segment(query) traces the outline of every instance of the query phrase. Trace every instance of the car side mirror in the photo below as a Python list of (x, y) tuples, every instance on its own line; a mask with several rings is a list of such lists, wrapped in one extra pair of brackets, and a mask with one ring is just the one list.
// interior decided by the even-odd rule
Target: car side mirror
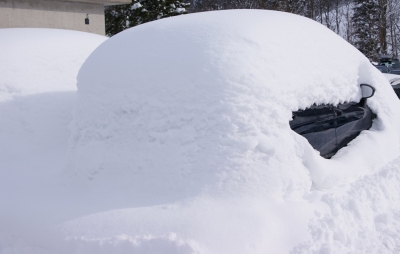
[(375, 88), (369, 85), (365, 84), (361, 84), (360, 86), (362, 94), (362, 98), (360, 102), (360, 106), (365, 107), (367, 99), (373, 96), (375, 92)]
[(365, 97), (365, 99), (369, 98), (373, 96), (375, 92), (375, 88), (369, 85), (365, 84), (361, 84), (360, 86), (361, 88), (362, 96), (363, 100)]

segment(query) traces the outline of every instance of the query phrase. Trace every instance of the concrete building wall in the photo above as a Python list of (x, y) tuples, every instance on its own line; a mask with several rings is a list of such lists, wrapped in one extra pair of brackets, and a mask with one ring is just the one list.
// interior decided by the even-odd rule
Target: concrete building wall
[[(105, 34), (104, 5), (106, 3), (93, 0), (86, 0), (86, 2), (77, 2), (73, 0), (66, 1), (44, 0), (0, 0), (0, 28), (13, 28), (20, 27), (43, 28), (51, 28), (75, 30), (93, 33), (103, 35)], [(89, 25), (85, 25), (86, 14), (89, 14)]]

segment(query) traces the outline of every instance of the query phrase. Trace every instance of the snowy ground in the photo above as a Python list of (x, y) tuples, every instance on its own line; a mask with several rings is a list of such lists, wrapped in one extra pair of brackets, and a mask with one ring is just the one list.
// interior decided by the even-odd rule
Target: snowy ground
[[(400, 176), (399, 127), (400, 103), (385, 78), (357, 51), (337, 36), (315, 22), (288, 14), (258, 11), (226, 11), (182, 16), (149, 23), (124, 32), (108, 40), (104, 37), (78, 32), (42, 29), (0, 29), (0, 36), (0, 68), (0, 180), (0, 254), (17, 253), (97, 253), (215, 253), (219, 254), (252, 253), (400, 253)], [(330, 160), (322, 159), (305, 140), (290, 130), (288, 123), (292, 111), (315, 103), (335, 103), (360, 99), (359, 83), (369, 83), (377, 89), (376, 95), (369, 100), (369, 105), (379, 116), (370, 130), (365, 132)], [(323, 66), (312, 55), (325, 59)]]

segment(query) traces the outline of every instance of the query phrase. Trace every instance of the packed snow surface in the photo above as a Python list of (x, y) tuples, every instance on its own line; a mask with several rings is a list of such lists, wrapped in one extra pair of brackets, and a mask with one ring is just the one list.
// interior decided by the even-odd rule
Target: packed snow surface
[[(65, 88), (56, 84), (68, 79), (54, 76), (53, 94), (37, 91), (28, 109), (22, 107), (32, 96), (24, 96), (21, 104), (12, 92), (18, 83), (9, 69), (4, 82), (0, 76), (0, 87), (5, 86), (3, 108), (9, 108), (5, 117), (20, 127), (18, 135), (7, 135), (16, 129), (1, 122), (0, 137), (15, 143), (16, 150), (8, 151), (5, 143), (1, 148), (9, 154), (4, 157), (7, 167), (1, 167), (1, 173), (9, 177), (2, 181), (0, 223), (0, 253), (205, 253), (227, 254), (260, 253), (392, 253), (400, 251), (400, 163), (399, 154), (400, 103), (387, 80), (362, 54), (334, 33), (314, 21), (294, 15), (271, 11), (235, 10), (185, 15), (147, 23), (125, 31), (103, 42), (87, 59), (79, 71), (77, 100), (65, 99), (63, 104), (58, 93), (65, 95)], [(376, 94), (368, 100), (368, 105), (378, 115), (369, 131), (364, 131), (330, 160), (323, 159), (304, 138), (291, 131), (289, 124), (293, 111), (317, 104), (333, 104), (361, 100), (360, 84), (369, 84), (376, 88)], [(45, 52), (42, 56), (33, 55), (25, 62), (17, 50), (8, 56), (20, 64), (17, 76), (24, 76), (31, 62), (43, 67), (42, 75), (64, 67), (49, 68), (44, 58), (54, 53)], [(29, 129), (30, 123), (40, 125), (44, 134), (35, 139), (36, 132)], [(85, 58), (98, 44), (88, 40), (92, 48), (79, 56)], [(23, 153), (17, 150), (24, 146), (32, 146), (32, 153)], [(19, 122), (21, 110), (31, 122)], [(45, 96), (53, 101), (46, 107), (42, 107)], [(72, 121), (66, 112), (74, 106)], [(37, 115), (25, 111), (37, 107)], [(34, 84), (21, 89), (30, 92)], [(45, 143), (53, 144), (52, 150), (45, 147)], [(58, 119), (55, 125), (44, 123)], [(47, 114), (50, 109), (60, 115)], [(43, 42), (38, 48), (50, 46)], [(69, 134), (69, 145), (64, 141)], [(64, 57), (73, 57), (69, 51)]]
[[(68, 125), (72, 119), (71, 113), (76, 97), (76, 77), (81, 66), (91, 52), (108, 38), (103, 36), (67, 30), (18, 28), (20, 29), (0, 29), (0, 218), (0, 253), (56, 253), (45, 249), (51, 241), (50, 234), (42, 235), (46, 229), (70, 216), (66, 211), (76, 210), (71, 203), (75, 198), (73, 194), (69, 195), (69, 190), (61, 187), (62, 178), (70, 133)], [(39, 243), (33, 241), (38, 238)]]

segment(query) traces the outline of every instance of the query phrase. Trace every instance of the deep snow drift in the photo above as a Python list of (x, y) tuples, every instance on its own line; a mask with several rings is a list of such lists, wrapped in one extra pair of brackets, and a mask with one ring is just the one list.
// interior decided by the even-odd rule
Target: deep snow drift
[[(238, 10), (194, 14), (159, 20), (124, 31), (101, 44), (84, 63), (78, 74), (78, 95), (68, 133), (67, 126), (71, 118), (67, 113), (75, 103), (72, 98), (62, 100), (56, 93), (35, 95), (28, 108), (11, 94), (19, 84), (12, 79), (1, 84), (7, 84), (2, 105), (10, 110), (4, 117), (15, 123), (21, 111), (31, 120), (16, 123), (29, 127), (36, 123), (40, 128), (23, 128), (15, 135), (8, 135), (15, 129), (11, 124), (3, 127), (0, 136), (12, 144), (21, 143), (15, 148), (31, 147), (31, 154), (14, 150), (2, 158), (8, 167), (1, 167), (1, 204), (0, 231), (0, 253), (149, 253), (214, 253), (219, 254), (254, 253), (394, 253), (400, 249), (400, 177), (399, 142), (400, 103), (385, 77), (356, 50), (339, 37), (316, 22), (290, 14), (267, 11)], [(308, 107), (314, 103), (337, 103), (347, 101), (358, 101), (361, 96), (359, 86), (362, 82), (376, 87), (376, 95), (367, 102), (378, 116), (369, 132), (365, 131), (330, 160), (322, 159), (305, 139), (290, 130), (291, 110)], [(23, 61), (17, 52), (7, 57), (15, 58), (21, 69), (12, 73), (7, 69), (7, 77), (20, 72), (24, 75), (31, 62), (46, 66), (45, 54)], [(49, 108), (40, 99), (41, 95), (49, 95)], [(104, 38), (98, 40), (82, 57), (86, 57)], [(65, 91), (63, 87), (48, 86), (55, 91)], [(42, 74), (58, 70), (45, 67)], [(66, 138), (70, 134), (67, 156)], [(50, 46), (44, 43), (37, 48)]]

